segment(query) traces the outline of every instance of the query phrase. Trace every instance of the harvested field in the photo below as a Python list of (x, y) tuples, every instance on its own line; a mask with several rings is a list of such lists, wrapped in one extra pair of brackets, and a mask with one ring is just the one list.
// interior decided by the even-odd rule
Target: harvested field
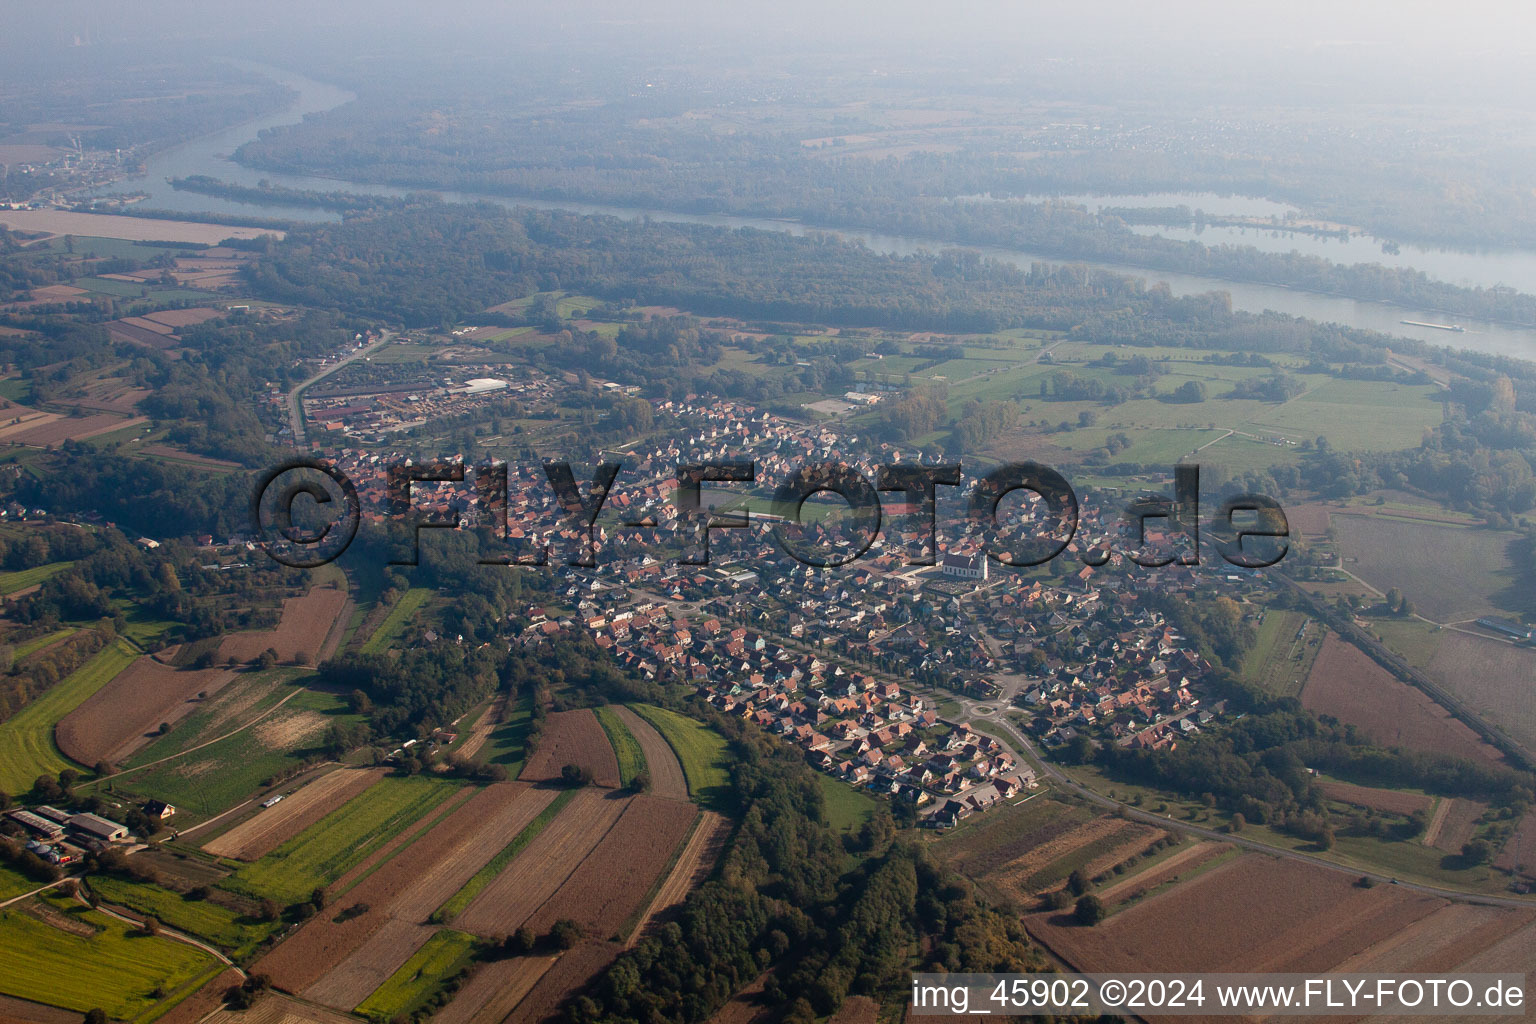
[(358, 1024), (358, 1019), (350, 1015), (339, 1013), (293, 999), (278, 993), (270, 992), (260, 998), (249, 1011), (219, 1010), (205, 1020), (202, 1024)]
[(306, 663), (312, 663), (321, 651), (347, 602), (347, 592), (333, 587), (314, 587), (301, 597), (285, 599), (279, 625), (271, 631), (247, 631), (230, 635), (219, 645), (220, 660), (232, 658), (241, 662), (251, 661), (270, 648), (276, 651), (279, 661), (290, 662), (301, 656)]
[[(1518, 534), (1352, 514), (1331, 517), (1344, 567), (1382, 592), (1394, 587), (1400, 589), (1422, 615), (1438, 622), (1453, 622), (1501, 612), (1493, 602), (1494, 597), (1517, 583), (1508, 550)], [(1402, 558), (1404, 552), (1413, 552), (1413, 558)]]
[(633, 797), (620, 818), (557, 891), (526, 923), (537, 934), (545, 934), (557, 920), (568, 919), (577, 922), (590, 937), (611, 939), (636, 912), (686, 836), (700, 812), (693, 804), (644, 794)]
[(731, 820), (710, 811), (704, 811), (700, 820), (675, 864), (626, 942), (626, 948), (633, 946), (660, 917), (684, 901), (686, 896), (706, 880), (723, 850), (730, 833)]
[(1365, 808), (1407, 816), (1416, 811), (1429, 811), (1434, 802), (1433, 798), (1425, 795), (1361, 786), (1339, 781), (1326, 781), (1318, 784), (1319, 791), (1329, 799)]
[(1503, 761), (1497, 749), (1481, 740), (1479, 736), (1422, 692), (1400, 681), (1353, 645), (1329, 633), (1302, 690), (1301, 701), (1307, 709), (1356, 726), (1378, 743), (1490, 762)]
[(212, 855), (249, 861), (258, 859), (320, 820), (329, 812), (345, 803), (387, 774), (384, 768), (358, 770), (343, 769), (332, 771), (308, 783), (273, 807), (264, 809), (204, 845), (203, 849)]
[(172, 329), (166, 325), (140, 316), (127, 316), (119, 319), (120, 323), (129, 325), (163, 335), (169, 335), (173, 333)]
[(119, 321), (110, 321), (105, 325), (113, 341), (136, 344), (162, 351), (175, 348), (177, 343), (175, 338)]
[[(1457, 973), (1485, 972), (1490, 973), (1524, 973), (1528, 975), (1536, 971), (1536, 924), (1526, 924), (1522, 929), (1509, 933), (1455, 966)], [(1422, 1016), (1374, 1016), (1368, 1019), (1374, 1024), (1415, 1024), (1428, 1019)], [(1486, 1021), (1515, 1022), (1528, 1020), (1526, 1008), (1522, 1008), (1521, 1013), (1479, 1018)]]
[(563, 954), (549, 970), (544, 973), (506, 1019), (505, 1024), (536, 1024), (552, 1017), (560, 1006), (573, 994), (583, 989), (593, 977), (615, 959), (622, 950), (617, 943), (588, 942)]
[(1032, 799), (1014, 807), (999, 809), (950, 832), (939, 841), (938, 850), (962, 872), (973, 878), (978, 878), (1067, 832), (1088, 819), (1087, 813), (1046, 797)]
[(134, 386), (120, 378), (104, 378), (85, 385), (89, 397), (70, 399), (70, 404), (85, 408), (131, 415), (136, 411), (139, 402), (152, 393), (149, 389)]
[(579, 792), (549, 826), (545, 828), (471, 904), (452, 924), (455, 928), (488, 937), (501, 938), (516, 930), (554, 895), (615, 824), (632, 798), (622, 798), (590, 787)]
[(1531, 699), (1531, 680), (1536, 677), (1536, 651), (1499, 640), (1447, 630), (1437, 635), (1436, 651), (1425, 673), (1464, 702), (1471, 712), (1506, 734), (1529, 751), (1536, 751), (1536, 700)]
[(1159, 834), (1159, 830), (1110, 816), (1101, 816), (1044, 842), (1018, 857), (1003, 864), (986, 875), (986, 880), (1019, 898), (1026, 899), (1054, 886), (1078, 868), (1091, 878), (1146, 848)]
[(541, 739), (520, 776), (523, 780), (536, 782), (558, 780), (565, 765), (574, 764), (584, 767), (599, 786), (616, 787), (621, 784), (616, 756), (604, 731), (590, 709), (552, 713), (546, 717)]
[(231, 968), (216, 975), (158, 1019), (156, 1024), (196, 1024), (209, 1014), (221, 1008), (225, 994), (230, 987), (241, 984), (244, 978), (238, 970)]
[(81, 440), (120, 429), (149, 423), (145, 417), (126, 418), (108, 413), (98, 413), (77, 417), (60, 417), (49, 422), (8, 434), (6, 439), (17, 443), (39, 447), (45, 447), (58, 444), (68, 440)]
[(516, 1007), (532, 988), (555, 963), (555, 956), (541, 956), (495, 960), (477, 967), (449, 1004), (433, 1018), (434, 1024), (500, 1024)]
[[(1042, 913), (1024, 919), (1029, 933), (1076, 968), (1100, 971), (1321, 972), (1393, 935), (1449, 904), (1445, 901), (1390, 886), (1359, 889), (1346, 874), (1283, 859), (1249, 853), (1124, 910), (1092, 929), (1073, 924), (1068, 914)], [(1253, 921), (1264, 921), (1264, 928), (1252, 928)]]
[(1139, 873), (1126, 878), (1098, 891), (1099, 898), (1109, 907), (1137, 896), (1191, 872), (1208, 862), (1234, 849), (1226, 844), (1210, 842), (1200, 842), (1177, 852), (1169, 857)]
[(554, 791), (534, 789), (519, 783), (500, 783), (481, 790), (368, 876), (261, 961), (261, 966), (282, 988), (348, 1011), (362, 1002), (438, 930), (426, 920), (551, 800)]
[(281, 230), (252, 228), (127, 216), (78, 213), (54, 210), (15, 211), (0, 209), (0, 223), (22, 231), (43, 232), (58, 235), (68, 234), (139, 241), (179, 241), (213, 245), (227, 238), (249, 239), (269, 235), (281, 239), (285, 233)]
[(220, 460), (159, 444), (142, 445), (138, 450), (141, 454), (214, 471), (233, 471), (241, 468), (239, 464), (225, 460)]
[(651, 782), (650, 792), (656, 796), (680, 800), (688, 800), (687, 783), (680, 764), (670, 746), (652, 726), (626, 706), (619, 705), (612, 708), (638, 742), (644, 755)]
[(83, 1019), (83, 1014), (72, 1011), (36, 1003), (10, 996), (0, 994), (0, 1019), (10, 1019), (37, 1024), (79, 1024)]
[(184, 309), (166, 310), (143, 314), (143, 319), (171, 328), (177, 328), (199, 324), (225, 315), (225, 311), (206, 307), (197, 307)]
[(1285, 514), (1288, 526), (1293, 533), (1305, 537), (1321, 537), (1327, 534), (1330, 524), (1331, 513), (1328, 506), (1316, 503), (1310, 503), (1286, 507)]
[(1432, 843), (1426, 834), (1426, 842), (1435, 848), (1450, 853), (1459, 853), (1463, 845), (1472, 838), (1479, 818), (1488, 810), (1487, 804), (1455, 797), (1446, 801), (1450, 806)]
[(1452, 904), (1438, 910), (1386, 940), (1347, 959), (1339, 967), (1339, 971), (1365, 973), (1446, 973), (1536, 919), (1536, 912), (1463, 904)]
[(138, 659), (59, 722), (56, 732), (57, 744), (66, 755), (84, 765), (93, 765), (102, 760), (121, 761), (149, 740), (162, 723), (174, 722), (195, 708), (197, 693), (218, 691), (234, 678), (234, 672), (224, 669), (183, 670), (165, 666), (147, 656)]
[(828, 1020), (828, 1024), (876, 1024), (879, 1006), (874, 1000), (866, 996), (849, 996), (843, 1004)]

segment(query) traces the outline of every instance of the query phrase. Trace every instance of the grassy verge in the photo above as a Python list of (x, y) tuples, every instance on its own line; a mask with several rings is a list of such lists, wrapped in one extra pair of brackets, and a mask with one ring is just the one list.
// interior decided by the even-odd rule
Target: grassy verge
[(678, 758), (683, 770), (691, 797), (702, 804), (718, 809), (728, 809), (730, 804), (729, 753), (725, 739), (713, 730), (679, 713), (647, 704), (633, 704), (632, 709), (660, 732)]
[(233, 910), (208, 900), (192, 899), (157, 885), (129, 881), (97, 874), (89, 879), (90, 888), (105, 902), (142, 915), (152, 916), (170, 928), (208, 941), (235, 957), (243, 957), (254, 951), (276, 925), (258, 923)]
[(420, 608), (431, 594), (431, 590), (427, 588), (410, 588), (398, 601), (373, 634), (360, 648), (361, 653), (375, 653), (386, 649), (398, 638), (411, 618)]
[(628, 728), (610, 707), (598, 707), (595, 713), (615, 752), (618, 763), (621, 785), (628, 786), (638, 773), (646, 770), (647, 766), (642, 748)]
[(562, 809), (576, 794), (577, 790), (568, 790), (561, 793), (502, 850), (474, 875), (463, 887), (432, 915), (432, 921), (440, 923), (451, 921), (460, 914), (529, 843), (552, 822)]

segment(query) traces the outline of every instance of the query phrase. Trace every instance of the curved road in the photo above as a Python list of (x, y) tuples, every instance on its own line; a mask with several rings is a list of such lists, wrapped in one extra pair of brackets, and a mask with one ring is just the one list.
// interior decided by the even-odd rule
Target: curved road
[(355, 350), (294, 387), (287, 396), (289, 418), (295, 446), (302, 446), (307, 441), (302, 406), (302, 395), (307, 389), (351, 363), (370, 354), (385, 345), (394, 338), (395, 332), (385, 330), (381, 332), (380, 338), (364, 347)]

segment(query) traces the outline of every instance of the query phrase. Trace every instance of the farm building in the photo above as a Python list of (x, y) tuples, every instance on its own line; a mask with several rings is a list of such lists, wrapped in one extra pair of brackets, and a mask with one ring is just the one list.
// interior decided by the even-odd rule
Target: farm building
[(1490, 616), (1476, 619), (1476, 624), (1485, 628), (1513, 639), (1522, 640), (1531, 640), (1534, 633), (1532, 629), (1517, 621), (1507, 618)]
[(10, 818), (30, 831), (49, 840), (57, 840), (63, 836), (64, 829), (57, 824), (29, 811), (23, 810), (14, 810), (9, 813)]
[(67, 825), (71, 813), (46, 805), (35, 807), (34, 812), (38, 815), (60, 826)]
[(84, 813), (71, 816), (68, 823), (70, 829), (89, 838), (104, 842), (122, 841), (128, 838), (129, 831), (125, 826), (94, 814)]
[(168, 803), (158, 800), (148, 800), (143, 807), (143, 811), (148, 817), (158, 820), (163, 820), (175, 816), (176, 808)]

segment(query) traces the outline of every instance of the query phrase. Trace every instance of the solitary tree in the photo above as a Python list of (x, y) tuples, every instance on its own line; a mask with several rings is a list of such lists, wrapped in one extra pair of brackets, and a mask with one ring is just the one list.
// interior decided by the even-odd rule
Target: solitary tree
[(1104, 904), (1098, 897), (1091, 894), (1087, 894), (1080, 897), (1075, 903), (1074, 917), (1078, 923), (1087, 926), (1095, 925), (1104, 919), (1106, 912)]

